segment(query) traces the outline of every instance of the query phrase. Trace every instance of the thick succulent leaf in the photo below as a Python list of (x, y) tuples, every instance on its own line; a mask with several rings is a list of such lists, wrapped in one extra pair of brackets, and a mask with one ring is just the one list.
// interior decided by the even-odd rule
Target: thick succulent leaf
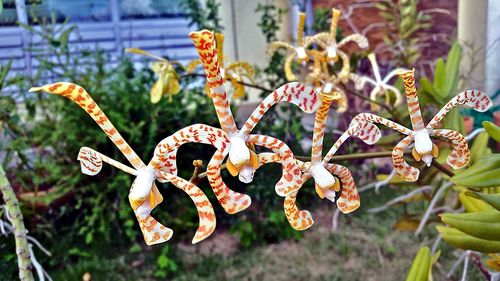
[(473, 143), (470, 149), (471, 163), (472, 164), (473, 164), (479, 161), (479, 159), (486, 155), (491, 154), (492, 150), (488, 147), (489, 137), (488, 133), (484, 132), (482, 132), (475, 138)]
[(482, 124), (484, 129), (485, 129), (489, 136), (495, 140), (496, 142), (500, 142), (500, 127), (491, 122), (488, 121), (484, 121)]
[(500, 154), (491, 154), (481, 158), (478, 162), (474, 164), (462, 172), (452, 177), (451, 180), (458, 185), (470, 187), (477, 187), (479, 188), (500, 186), (500, 177), (497, 175), (500, 175)]
[(445, 98), (447, 96), (447, 92), (445, 92), (445, 88), (447, 85), (446, 77), (445, 66), (444, 62), (442, 58), (439, 58), (436, 63), (436, 65), (434, 73), (434, 78), (433, 85), (436, 92), (441, 99)]
[(447, 93), (447, 97), (450, 98), (456, 93), (459, 79), (459, 71), (461, 56), (461, 47), (459, 43), (455, 42), (452, 46), (447, 56), (445, 69), (446, 75), (446, 85), (445, 92)]

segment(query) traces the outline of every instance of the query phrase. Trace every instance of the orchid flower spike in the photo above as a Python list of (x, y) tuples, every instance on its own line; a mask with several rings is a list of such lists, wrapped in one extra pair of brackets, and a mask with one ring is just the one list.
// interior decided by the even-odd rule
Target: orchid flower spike
[[(316, 192), (321, 199), (325, 198), (332, 202), (336, 203), (340, 211), (347, 214), (357, 209), (360, 205), (360, 201), (354, 180), (349, 170), (345, 167), (340, 165), (328, 163), (333, 156), (344, 142), (351, 136), (355, 136), (369, 144), (375, 143), (381, 136), (380, 131), (377, 127), (370, 123), (361, 121), (352, 122), (349, 127), (339, 138), (324, 157), (322, 159), (323, 142), (328, 114), (331, 103), (334, 99), (334, 95), (321, 94), (322, 103), (316, 114), (313, 133), (313, 142), (311, 156), (311, 161), (305, 162), (297, 161), (301, 168), (301, 173), (294, 176), (302, 179), (302, 184), (311, 178), (315, 180), (315, 188)], [(285, 214), (291, 226), (297, 230), (304, 230), (310, 227), (314, 222), (309, 211), (305, 210), (299, 210), (296, 204), (296, 200), (299, 190), (297, 190), (285, 197), (284, 204), (284, 208)], [(260, 163), (281, 162), (282, 158), (278, 155), (265, 153), (259, 155)]]
[(30, 91), (43, 91), (65, 97), (76, 103), (90, 115), (128, 160), (133, 167), (129, 167), (94, 150), (85, 147), (80, 150), (78, 156), (83, 174), (95, 175), (101, 171), (103, 161), (119, 169), (136, 177), (130, 190), (129, 197), (129, 202), (135, 214), (146, 243), (150, 245), (166, 242), (171, 238), (173, 231), (160, 223), (151, 216), (152, 210), (162, 202), (163, 198), (155, 184), (156, 179), (162, 182), (170, 182), (187, 193), (194, 203), (198, 211), (199, 219), (199, 227), (192, 242), (196, 243), (206, 238), (214, 231), (216, 222), (213, 208), (205, 194), (198, 187), (174, 174), (155, 169), (150, 164), (146, 166), (91, 97), (82, 87), (64, 81), (39, 87), (30, 88)]
[[(376, 102), (377, 96), (384, 95), (386, 99), (386, 104), (390, 104), (391, 98), (390, 91), (394, 94), (395, 101), (394, 102), (394, 106), (399, 106), (402, 102), (402, 95), (400, 91), (395, 87), (389, 84), (390, 79), (400, 73), (407, 71), (406, 69), (400, 68), (395, 69), (390, 71), (382, 80), (375, 54), (371, 53), (368, 56), (372, 69), (373, 73), (375, 79), (365, 76), (359, 76), (355, 74), (350, 75), (351, 80), (353, 80), (355, 84), (356, 90), (361, 90), (365, 85), (367, 83), (371, 84), (374, 87), (370, 93), (370, 99)], [(380, 108), (375, 104), (372, 104), (372, 111), (376, 111)]]
[(338, 75), (330, 74), (330, 71), (325, 59), (319, 52), (312, 50), (311, 55), (313, 58), (313, 70), (306, 77), (306, 82), (309, 84), (314, 85), (316, 92), (331, 96), (337, 107), (337, 112), (341, 113), (346, 111), (348, 102), (347, 97), (342, 89), (337, 86), (341, 83), (344, 83), (344, 77), (349, 78), (349, 58), (342, 55), (343, 60), (347, 61)]
[(178, 74), (175, 68), (175, 65), (179, 65), (183, 70), (184, 68), (179, 62), (173, 61), (169, 61), (162, 57), (153, 54), (144, 50), (136, 48), (126, 48), (125, 51), (128, 52), (143, 55), (157, 60), (151, 64), (151, 70), (155, 73), (158, 78), (152, 87), (150, 91), (151, 101), (154, 104), (160, 101), (162, 96), (167, 96), (169, 101), (172, 102), (173, 96), (179, 93), (181, 89)]
[(407, 136), (394, 147), (392, 155), (394, 167), (398, 175), (405, 180), (412, 182), (418, 179), (420, 171), (416, 168), (409, 165), (403, 158), (405, 151), (413, 145), (412, 154), (416, 161), (422, 161), (429, 167), (433, 160), (439, 156), (439, 149), (430, 137), (435, 137), (447, 139), (452, 143), (453, 149), (447, 159), (448, 165), (455, 169), (459, 169), (464, 167), (468, 164), (470, 157), (466, 138), (459, 132), (447, 129), (436, 129), (448, 112), (458, 105), (464, 105), (480, 112), (484, 112), (490, 108), (493, 104), (490, 98), (485, 94), (477, 90), (470, 90), (459, 93), (446, 104), (432, 119), (427, 125), (424, 125), (416, 88), (414, 74), (414, 70), (410, 70), (399, 74), (403, 80), (408, 107), (412, 126), (412, 130), (390, 120), (368, 113), (362, 113), (356, 116), (353, 120), (382, 124), (399, 132)]
[[(264, 147), (271, 150), (282, 157), (283, 175), (275, 187), (276, 192), (281, 196), (285, 196), (296, 190), (302, 182), (293, 176), (301, 172), (290, 149), (284, 142), (269, 136), (250, 134), (267, 111), (275, 104), (284, 101), (295, 104), (304, 111), (309, 113), (313, 112), (320, 106), (321, 102), (313, 89), (297, 82), (288, 83), (279, 88), (265, 98), (252, 114), (241, 128), (237, 127), (233, 117), (223, 83), (217, 52), (214, 43), (214, 34), (206, 30), (192, 32), (190, 35), (198, 52), (205, 71), (212, 98), (222, 130), (227, 139), (223, 141), (224, 145), (213, 156), (207, 168), (207, 177), (217, 195), (219, 188), (228, 189), (221, 177), (221, 166), (227, 155), (226, 167), (233, 176), (239, 175), (239, 179), (244, 182), (250, 182), (253, 178), (253, 174), (260, 165), (253, 149), (254, 145)], [(246, 206), (231, 206), (230, 210), (239, 210)], [(224, 198), (219, 198), (220, 204), (226, 204)]]
[(349, 42), (353, 42), (357, 44), (359, 48), (365, 49), (368, 48), (368, 40), (363, 35), (355, 33), (345, 37), (344, 39), (337, 43), (336, 38), (338, 22), (341, 13), (340, 10), (333, 8), (332, 10), (332, 14), (330, 30), (329, 32), (324, 32), (316, 34), (312, 39), (313, 42), (318, 44), (321, 48), (325, 49), (326, 55), (329, 62), (333, 64), (337, 61), (341, 51), (339, 49), (346, 45)]
[(308, 48), (312, 45), (313, 41), (311, 37), (304, 36), (305, 17), (306, 17), (305, 13), (299, 13), (299, 22), (297, 30), (297, 43), (295, 46), (289, 43), (281, 41), (276, 41), (271, 43), (268, 48), (268, 53), (271, 57), (278, 49), (282, 48), (286, 49), (289, 53), (285, 60), (285, 74), (288, 81), (292, 81), (297, 80), (295, 75), (292, 70), (292, 62), (296, 61), (299, 64), (304, 66), (309, 60)]
[[(245, 86), (241, 83), (246, 79), (252, 83), (254, 83), (255, 70), (253, 66), (249, 63), (245, 61), (239, 61), (233, 62), (226, 64), (227, 59), (224, 50), (223, 46), (224, 42), (224, 37), (222, 33), (215, 33), (216, 47), (219, 59), (219, 63), (222, 77), (224, 82), (229, 81), (233, 88), (232, 98), (237, 100), (245, 98)], [(200, 59), (195, 59), (190, 62), (187, 67), (187, 72), (191, 73), (195, 71), (196, 67), (202, 63)], [(206, 93), (210, 98), (210, 88), (207, 82), (206, 87)]]

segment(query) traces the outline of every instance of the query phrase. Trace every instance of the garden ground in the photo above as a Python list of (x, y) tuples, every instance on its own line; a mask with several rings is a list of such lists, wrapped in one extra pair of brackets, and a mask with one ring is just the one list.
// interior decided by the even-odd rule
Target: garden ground
[[(384, 187), (378, 196), (371, 192), (362, 195), (365, 204), (358, 212), (341, 218), (338, 232), (331, 230), (334, 208), (325, 206), (314, 212), (315, 225), (304, 233), (303, 238), (287, 240), (268, 245), (252, 246), (243, 250), (237, 236), (229, 235), (224, 229), (219, 229), (208, 239), (197, 245), (186, 243), (179, 243), (172, 251), (176, 261), (181, 264), (174, 273), (169, 273), (168, 277), (161, 280), (216, 280), (220, 281), (227, 280), (350, 280), (379, 281), (404, 280), (420, 244), (432, 245), (433, 240), (426, 240), (426, 237), (436, 237), (425, 232), (421, 237), (415, 237), (413, 233), (396, 231), (391, 227), (401, 216), (404, 211), (402, 207), (391, 208), (385, 212), (377, 214), (370, 214), (365, 210), (379, 205), (384, 200), (395, 196), (399, 191)], [(107, 259), (94, 257), (67, 268), (63, 271), (53, 274), (54, 280), (78, 280), (86, 272), (90, 272), (94, 280), (154, 280), (157, 263), (152, 260), (146, 248), (141, 254), (133, 255), (126, 253)], [(442, 243), (440, 248), (443, 252), (433, 270), (434, 280), (449, 280), (444, 277), (455, 259), (453, 249)], [(481, 277), (474, 267), (469, 273), (470, 281)], [(452, 280), (458, 280), (462, 270), (458, 270)], [(428, 231), (434, 231), (432, 227), (427, 227)], [(376, 200), (369, 203), (369, 198)]]

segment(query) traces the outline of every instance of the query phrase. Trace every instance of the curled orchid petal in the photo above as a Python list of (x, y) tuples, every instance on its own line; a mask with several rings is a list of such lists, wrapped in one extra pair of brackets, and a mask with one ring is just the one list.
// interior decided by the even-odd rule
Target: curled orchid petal
[(420, 171), (416, 168), (408, 164), (404, 159), (404, 153), (408, 148), (414, 141), (414, 139), (412, 135), (406, 137), (397, 144), (394, 148), (392, 154), (393, 163), (396, 173), (404, 180), (409, 182), (413, 182), (417, 180), (419, 176)]
[(491, 108), (493, 104), (492, 100), (484, 93), (480, 91), (474, 90), (469, 90), (460, 93), (450, 100), (435, 116), (428, 124), (426, 127), (428, 129), (434, 129), (439, 124), (449, 111), (459, 105), (464, 105), (473, 109), (480, 112), (484, 112)]
[[(146, 166), (124, 139), (91, 97), (82, 87), (71, 83), (59, 82), (53, 84), (31, 88), (30, 91), (44, 91), (66, 97), (78, 104), (90, 115), (135, 168), (131, 168), (93, 150), (85, 147), (81, 149), (78, 156), (84, 173), (91, 175), (97, 174), (102, 167), (102, 162), (106, 162), (126, 172), (137, 176), (132, 185), (129, 195), (129, 201), (138, 221), (146, 243), (151, 245), (168, 241), (172, 235), (173, 231), (157, 221), (151, 216), (151, 211), (164, 200), (155, 183), (156, 178), (163, 182), (168, 181), (187, 192), (196, 205), (200, 218), (200, 225), (193, 241), (193, 244), (207, 237), (215, 228), (215, 217), (212, 206), (202, 191), (192, 184), (171, 174), (160, 171), (168, 164), (171, 157), (156, 159), (160, 162), (165, 159), (164, 163), (150, 164)], [(213, 142), (212, 145), (227, 143), (228, 139), (222, 131), (217, 138), (210, 138), (212, 130), (206, 129), (205, 131), (201, 130), (200, 136), (206, 136), (207, 142)], [(177, 147), (171, 145), (171, 141), (165, 141), (166, 150), (175, 155)]]
[(470, 154), (466, 138), (463, 135), (456, 131), (444, 129), (437, 129), (432, 131), (433, 136), (441, 137), (447, 139), (452, 143), (453, 147), (452, 151), (447, 158), (447, 164), (451, 166), (452, 168), (456, 169), (460, 169), (465, 167), (469, 163), (470, 159)]
[(439, 153), (438, 148), (432, 141), (431, 136), (443, 137), (451, 141), (453, 145), (453, 151), (447, 159), (448, 164), (455, 169), (463, 168), (468, 164), (470, 157), (466, 139), (459, 133), (453, 130), (439, 129), (435, 129), (448, 112), (455, 107), (459, 105), (465, 105), (481, 112), (488, 110), (492, 105), (491, 99), (486, 95), (479, 91), (473, 90), (462, 92), (450, 100), (435, 116), (425, 127), (421, 111), (415, 84), (414, 70), (398, 72), (403, 81), (412, 128), (411, 130), (399, 124), (376, 115), (364, 113), (355, 117), (353, 121), (363, 121), (373, 123), (379, 123), (387, 126), (406, 135), (408, 135), (394, 147), (392, 155), (395, 170), (400, 177), (407, 181), (413, 182), (418, 179), (420, 171), (416, 168), (409, 165), (404, 159), (404, 153), (412, 145), (414, 145), (412, 154), (416, 161), (422, 161), (429, 167), (432, 163), (433, 159), (437, 157)]

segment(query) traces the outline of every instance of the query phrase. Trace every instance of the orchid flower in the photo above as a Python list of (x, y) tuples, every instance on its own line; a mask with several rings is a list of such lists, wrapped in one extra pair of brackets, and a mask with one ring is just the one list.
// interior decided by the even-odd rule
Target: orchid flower
[(447, 139), (452, 143), (453, 147), (452, 151), (448, 157), (447, 162), (452, 168), (457, 169), (465, 167), (468, 163), (470, 159), (469, 151), (466, 138), (459, 132), (447, 129), (436, 129), (448, 112), (458, 105), (464, 105), (480, 112), (484, 112), (490, 108), (493, 104), (490, 98), (485, 94), (477, 90), (470, 90), (459, 93), (453, 98), (442, 108), (438, 112), (426, 126), (424, 124), (415, 85), (414, 70), (398, 73), (403, 80), (405, 91), (412, 126), (412, 130), (392, 121), (373, 114), (363, 113), (356, 116), (353, 120), (382, 124), (406, 135), (407, 136), (395, 146), (392, 153), (393, 164), (397, 173), (402, 179), (412, 182), (418, 179), (420, 171), (416, 168), (409, 165), (403, 158), (405, 152), (413, 144), (412, 155), (416, 161), (423, 161), (427, 166), (431, 165), (433, 159), (438, 157), (439, 152), (438, 148), (430, 137), (438, 137)]
[[(381, 136), (380, 131), (371, 123), (360, 121), (352, 121), (348, 129), (339, 138), (328, 152), (322, 160), (323, 141), (328, 113), (331, 103), (334, 99), (334, 95), (321, 94), (322, 103), (316, 114), (313, 133), (313, 140), (311, 161), (305, 162), (297, 161), (301, 168), (301, 174), (297, 175), (304, 183), (312, 177), (315, 182), (315, 188), (316, 192), (321, 199), (326, 198), (335, 203), (341, 212), (346, 213), (354, 212), (360, 205), (359, 194), (358, 194), (354, 180), (349, 170), (345, 167), (340, 165), (328, 163), (332, 157), (349, 137), (355, 136), (361, 139), (368, 144), (372, 144), (378, 141)], [(304, 230), (310, 227), (314, 222), (309, 211), (305, 210), (299, 210), (296, 204), (298, 190), (285, 197), (284, 204), (284, 209), (286, 217), (293, 228), (297, 230)], [(259, 159), (262, 163), (275, 162), (281, 162), (280, 156), (267, 153), (268, 154), (259, 154)], [(341, 186), (337, 178), (339, 178), (343, 186)]]
[[(245, 77), (253, 83), (254, 83), (253, 76), (254, 78), (255, 71), (253, 67), (250, 63), (243, 61), (239, 61), (227, 64), (225, 64), (227, 58), (224, 53), (223, 50), (224, 37), (222, 33), (215, 33), (216, 46), (219, 57), (219, 63), (221, 70), (221, 74), (225, 83), (228, 79), (231, 84), (234, 90), (232, 98), (236, 99), (240, 99), (244, 98), (245, 94), (245, 87), (241, 83)], [(195, 59), (188, 64), (187, 69), (188, 72), (194, 72), (197, 66), (201, 63), (200, 59)], [(210, 89), (207, 82), (206, 89), (207, 95), (210, 96)]]
[[(359, 76), (355, 74), (351, 74), (351, 78), (355, 83), (356, 90), (360, 90), (364, 87), (366, 82), (370, 84), (374, 87), (370, 93), (370, 99), (375, 102), (378, 95), (385, 95), (386, 99), (386, 104), (390, 103), (389, 91), (393, 93), (395, 97), (394, 106), (400, 105), (402, 101), (402, 97), (401, 92), (397, 88), (393, 86), (388, 84), (391, 78), (402, 72), (407, 71), (406, 69), (400, 68), (395, 69), (389, 72), (382, 80), (375, 54), (372, 53), (367, 56), (370, 62), (375, 80), (369, 77), (365, 76)], [(372, 110), (374, 111), (378, 110), (378, 106), (372, 103)]]
[(317, 43), (321, 48), (325, 49), (326, 54), (327, 58), (330, 63), (335, 63), (343, 52), (339, 50), (341, 48), (349, 42), (353, 42), (357, 44), (360, 48), (365, 49), (368, 47), (368, 42), (367, 38), (360, 34), (352, 34), (346, 37), (337, 44), (336, 38), (338, 21), (340, 16), (341, 11), (334, 8), (332, 10), (332, 16), (330, 29), (330, 33), (324, 32), (314, 35), (312, 39), (313, 43)]
[(164, 58), (138, 48), (127, 48), (126, 50), (127, 52), (139, 54), (147, 56), (157, 60), (151, 64), (151, 68), (153, 72), (157, 75), (158, 79), (153, 85), (150, 92), (151, 98), (151, 102), (154, 104), (160, 101), (162, 96), (168, 96), (169, 103), (173, 101), (172, 100), (173, 96), (179, 93), (181, 89), (179, 81), (179, 77), (175, 68), (174, 65), (178, 65), (182, 67), (180, 63), (173, 61), (171, 62)]
[[(348, 102), (346, 94), (338, 87), (338, 83), (343, 83), (341, 77), (345, 76), (349, 78), (349, 69), (346, 70), (344, 66), (340, 73), (338, 77), (334, 74), (330, 74), (328, 67), (325, 60), (320, 56), (316, 56), (314, 51), (313, 53), (314, 58), (313, 71), (308, 74), (306, 78), (306, 82), (315, 86), (316, 92), (327, 95), (331, 96), (336, 103), (337, 109), (336, 111), (340, 113), (347, 111), (347, 102)], [(343, 64), (348, 66), (348, 57), (345, 57), (347, 64)]]
[(214, 231), (216, 223), (213, 207), (204, 193), (195, 185), (171, 173), (152, 168), (150, 163), (147, 167), (119, 133), (111, 122), (87, 92), (80, 86), (65, 82), (59, 82), (53, 84), (31, 88), (30, 91), (43, 91), (68, 98), (84, 109), (96, 122), (132, 165), (133, 167), (129, 167), (98, 152), (85, 147), (80, 150), (78, 157), (80, 161), (82, 172), (88, 175), (95, 175), (101, 170), (103, 161), (123, 171), (136, 176), (129, 193), (129, 201), (137, 219), (145, 240), (148, 245), (158, 244), (167, 241), (171, 238), (173, 231), (160, 223), (151, 216), (152, 209), (162, 202), (163, 198), (155, 183), (156, 178), (161, 182), (170, 182), (175, 186), (186, 192), (195, 204), (199, 217), (199, 226), (192, 241), (196, 243), (206, 238)]
[(299, 22), (297, 30), (297, 45), (295, 46), (289, 43), (281, 41), (276, 41), (271, 43), (268, 48), (268, 54), (273, 55), (278, 49), (282, 48), (286, 49), (289, 53), (286, 58), (284, 67), (285, 69), (285, 74), (288, 81), (292, 81), (296, 80), (296, 77), (292, 70), (292, 62), (296, 60), (299, 64), (304, 65), (309, 61), (309, 56), (307, 50), (313, 43), (312, 37), (304, 37), (305, 13), (299, 13)]
[(250, 197), (241, 195), (236, 206), (232, 202), (228, 202), (226, 195), (231, 191), (221, 179), (221, 166), (227, 155), (226, 167), (233, 176), (239, 175), (240, 181), (247, 183), (252, 181), (254, 172), (259, 165), (257, 156), (250, 147), (254, 145), (266, 147), (282, 157), (283, 174), (275, 189), (280, 196), (285, 196), (298, 188), (302, 181), (294, 176), (301, 173), (292, 152), (284, 142), (269, 136), (251, 134), (251, 132), (267, 111), (275, 104), (281, 101), (285, 101), (296, 105), (304, 111), (309, 113), (313, 112), (320, 106), (321, 102), (312, 88), (297, 82), (288, 83), (273, 92), (263, 100), (240, 129), (238, 129), (234, 120), (224, 86), (216, 50), (214, 44), (214, 34), (207, 30), (189, 33), (198, 52), (205, 71), (212, 98), (221, 127), (222, 132), (215, 137), (214, 141), (221, 142), (221, 146), (216, 152), (210, 161), (207, 168), (207, 177), (221, 204), (227, 212), (231, 213), (245, 209), (250, 203)]

